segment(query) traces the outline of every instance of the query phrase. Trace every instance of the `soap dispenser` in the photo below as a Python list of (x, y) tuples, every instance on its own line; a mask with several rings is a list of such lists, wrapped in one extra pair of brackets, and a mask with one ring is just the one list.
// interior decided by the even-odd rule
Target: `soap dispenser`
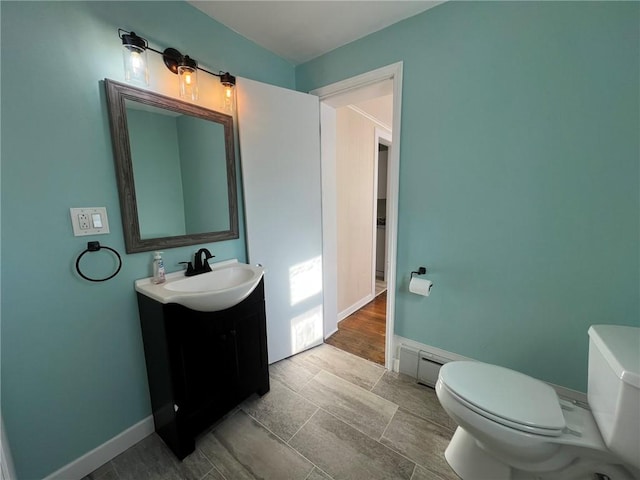
[(158, 284), (164, 283), (166, 279), (165, 276), (165, 269), (163, 260), (161, 256), (162, 252), (155, 252), (154, 256), (153, 267), (153, 283)]

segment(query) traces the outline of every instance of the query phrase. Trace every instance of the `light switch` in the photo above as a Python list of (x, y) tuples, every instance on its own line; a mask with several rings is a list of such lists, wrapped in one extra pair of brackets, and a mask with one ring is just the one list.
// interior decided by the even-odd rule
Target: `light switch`
[(92, 217), (93, 228), (99, 229), (103, 228), (102, 218), (100, 213), (94, 213), (93, 212)]
[(70, 212), (73, 230), (75, 236), (80, 236), (104, 234), (110, 233), (106, 209), (106, 207), (86, 207), (82, 208), (70, 208)]

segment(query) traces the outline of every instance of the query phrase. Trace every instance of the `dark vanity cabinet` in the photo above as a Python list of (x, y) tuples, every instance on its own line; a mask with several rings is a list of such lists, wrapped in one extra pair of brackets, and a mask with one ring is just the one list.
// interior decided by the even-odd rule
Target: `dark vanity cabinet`
[(198, 312), (176, 304), (162, 304), (138, 292), (138, 301), (150, 392), (156, 431), (178, 458), (182, 459), (195, 450), (195, 437), (253, 393), (263, 395), (269, 391), (269, 383), (263, 279), (249, 297), (236, 306), (217, 312)]

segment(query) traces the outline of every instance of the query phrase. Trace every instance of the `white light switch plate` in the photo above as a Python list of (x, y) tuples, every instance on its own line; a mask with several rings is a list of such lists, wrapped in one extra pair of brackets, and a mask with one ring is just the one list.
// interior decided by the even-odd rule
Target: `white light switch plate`
[(74, 234), (76, 236), (80, 236), (104, 234), (110, 233), (106, 209), (106, 207), (86, 207), (82, 208), (70, 208), (70, 213)]

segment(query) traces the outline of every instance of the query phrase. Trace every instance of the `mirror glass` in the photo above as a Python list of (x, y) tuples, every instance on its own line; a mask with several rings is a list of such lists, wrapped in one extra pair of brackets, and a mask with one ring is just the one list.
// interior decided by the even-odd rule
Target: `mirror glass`
[(127, 252), (145, 251), (238, 238), (235, 167), (232, 117), (124, 84), (106, 80), (114, 150)]

